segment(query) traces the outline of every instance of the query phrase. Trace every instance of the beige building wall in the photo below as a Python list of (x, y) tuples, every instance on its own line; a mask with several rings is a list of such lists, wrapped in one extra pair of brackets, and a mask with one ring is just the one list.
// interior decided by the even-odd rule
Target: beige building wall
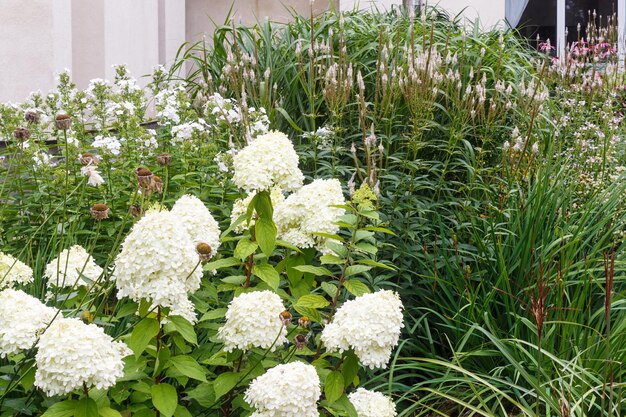
[(401, 6), (404, 2), (401, 0), (339, 0), (339, 6), (342, 11), (351, 11), (355, 9), (359, 9), (360, 10), (369, 8), (381, 10), (387, 10), (395, 6)]
[(71, 53), (72, 49), (71, 22), (71, 0), (37, 0), (1, 0), (0, 5), (0, 101), (24, 101), (32, 91), (40, 90), (45, 92), (54, 84), (55, 74), (66, 68), (72, 69)]
[(452, 16), (460, 14), (465, 18), (467, 22), (473, 23), (478, 19), (483, 28), (488, 29), (503, 23), (505, 16), (505, 0), (429, 0), (427, 4), (432, 5), (437, 4), (444, 9)]

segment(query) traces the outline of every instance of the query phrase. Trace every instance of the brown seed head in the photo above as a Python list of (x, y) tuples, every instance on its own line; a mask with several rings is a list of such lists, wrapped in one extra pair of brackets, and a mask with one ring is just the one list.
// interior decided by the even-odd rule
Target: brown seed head
[(206, 261), (210, 259), (212, 254), (212, 249), (210, 245), (206, 243), (202, 242), (201, 242), (196, 245), (196, 250), (199, 256), (202, 261)]
[(162, 179), (158, 176), (153, 176), (151, 184), (151, 188), (153, 192), (162, 193), (163, 191), (163, 184)]
[(96, 155), (95, 155), (91, 153), (83, 153), (80, 157), (79, 159), (81, 164), (86, 166), (89, 165), (97, 165), (99, 164), (99, 160)]
[(33, 110), (29, 110), (25, 112), (25, 120), (29, 123), (34, 124), (38, 124), (40, 120), (40, 116), (38, 112)]
[(288, 312), (288, 311), (284, 311), (280, 313), (280, 318), (283, 323), (285, 326), (291, 323), (292, 317), (291, 313)]
[(31, 132), (27, 129), (22, 127), (17, 127), (19, 128), (15, 129), (14, 134), (15, 138), (22, 141), (26, 140), (31, 136)]
[(135, 170), (136, 175), (137, 177), (138, 183), (141, 188), (149, 190), (151, 187), (153, 175), (151, 171), (150, 170), (146, 168), (140, 167)]
[(171, 155), (167, 153), (162, 153), (157, 156), (157, 161), (158, 165), (162, 166), (166, 166), (170, 165), (171, 161)]
[(110, 211), (107, 205), (102, 203), (99, 203), (92, 206), (90, 212), (91, 210), (91, 214), (94, 219), (99, 221), (105, 219), (109, 218), (109, 213)]
[(305, 347), (306, 347), (308, 340), (306, 336), (302, 334), (299, 334), (294, 337), (294, 343), (297, 349), (302, 349)]
[(301, 316), (298, 320), (298, 324), (300, 327), (307, 328), (310, 324), (310, 319), (306, 316)]
[(70, 128), (72, 122), (71, 118), (68, 114), (64, 113), (58, 113), (55, 118), (55, 122), (57, 129), (62, 130), (66, 130)]
[(141, 211), (142, 213), (141, 206), (138, 204), (133, 204), (130, 208), (130, 213), (133, 217), (137, 218), (141, 216)]

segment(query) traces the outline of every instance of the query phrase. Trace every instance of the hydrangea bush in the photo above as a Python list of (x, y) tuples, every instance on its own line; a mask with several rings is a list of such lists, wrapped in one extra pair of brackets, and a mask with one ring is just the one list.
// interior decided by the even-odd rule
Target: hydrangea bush
[(35, 92), (26, 103), (0, 105), (0, 131), (6, 143), (2, 169), (12, 183), (5, 182), (2, 195), (19, 211), (1, 211), (9, 224), (0, 240), (9, 251), (0, 255), (0, 357), (0, 413), (54, 416), (199, 416), (203, 415), (298, 416), (345, 416), (396, 415), (392, 400), (380, 393), (356, 390), (369, 373), (388, 367), (402, 327), (402, 304), (396, 292), (381, 289), (370, 280), (377, 269), (394, 270), (393, 266), (376, 258), (379, 236), (390, 233), (377, 212), (377, 197), (366, 182), (350, 196), (347, 185), (338, 178), (305, 178), (293, 143), (287, 134), (271, 129), (265, 109), (248, 108), (218, 92), (205, 98), (191, 98), (184, 84), (171, 82), (164, 68), (157, 68), (147, 89), (141, 88), (122, 65), (113, 82), (93, 79), (86, 90), (76, 89), (68, 72), (61, 73), (57, 89), (46, 96)]

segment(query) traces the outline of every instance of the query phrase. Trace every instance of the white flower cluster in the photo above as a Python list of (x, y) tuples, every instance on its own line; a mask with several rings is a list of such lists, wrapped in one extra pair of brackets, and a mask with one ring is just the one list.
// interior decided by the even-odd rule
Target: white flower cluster
[[(248, 207), (256, 193), (251, 193), (246, 198), (235, 200), (231, 213), (231, 225), (235, 223), (241, 216), (246, 214)], [(279, 188), (275, 187), (270, 190), (270, 197), (272, 205), (274, 209), (284, 202), (285, 198), (282, 192)], [(246, 229), (248, 225), (246, 221), (244, 221), (233, 228), (234, 233), (241, 233)], [(255, 224), (254, 215), (255, 217), (255, 211), (253, 211), (252, 218), (249, 225), (251, 226)]]
[(48, 395), (63, 395), (82, 388), (84, 383), (88, 388), (106, 389), (114, 385), (123, 374), (124, 363), (122, 359), (132, 353), (123, 342), (115, 341), (100, 328), (94, 324), (86, 324), (75, 318), (60, 318), (55, 320), (41, 336), (37, 345), (38, 351), (35, 357), (37, 368), (35, 379), (35, 385), (40, 388)]
[(397, 293), (387, 290), (383, 290), (375, 293), (367, 294), (345, 302), (337, 311), (332, 322), (327, 325), (322, 332), (321, 340), (329, 351), (338, 350), (342, 352), (352, 348), (362, 364), (372, 369), (386, 367), (391, 355), (392, 348), (397, 345), (400, 333), (403, 326), (402, 303)]
[(184, 195), (177, 200), (170, 212), (182, 220), (192, 240), (195, 244), (202, 243), (207, 243), (211, 248), (211, 257), (215, 255), (220, 245), (220, 230), (217, 222), (202, 201), (193, 195)]
[(293, 362), (285, 364), (277, 365), (252, 381), (244, 396), (245, 401), (257, 410), (250, 417), (318, 417), (317, 402), (321, 394), (319, 377), (315, 368), (311, 365), (300, 362)]
[(177, 124), (181, 121), (178, 112), (180, 105), (178, 98), (180, 93), (184, 93), (184, 87), (180, 85), (174, 87), (161, 90), (154, 96), (157, 115), (163, 124)]
[(336, 179), (317, 179), (287, 197), (283, 203), (275, 207), (274, 218), (278, 231), (278, 237), (300, 248), (306, 248), (316, 246), (319, 250), (323, 250), (326, 239), (313, 233), (337, 234), (339, 227), (337, 223), (346, 210), (334, 206), (346, 204), (340, 182)]
[(100, 277), (104, 270), (96, 264), (92, 256), (80, 245), (73, 245), (70, 249), (66, 249), (61, 252), (58, 257), (48, 263), (45, 269), (45, 276), (48, 280), (47, 287), (62, 287), (83, 286), (89, 286)]
[(0, 359), (5, 356), (33, 346), (39, 335), (54, 318), (57, 313), (56, 309), (46, 306), (39, 300), (29, 295), (22, 291), (10, 289), (6, 289), (0, 293)]
[(287, 342), (285, 330), (280, 315), (285, 309), (280, 297), (273, 292), (266, 290), (240, 294), (232, 300), (225, 315), (227, 321), (218, 331), (217, 337), (224, 342), (224, 350), (229, 352), (235, 349), (246, 350), (255, 347), (274, 350), (279, 346)]
[(207, 113), (213, 115), (218, 122), (224, 122), (229, 125), (241, 122), (241, 111), (234, 100), (222, 97), (219, 93), (214, 93), (212, 96), (208, 97), (206, 105)]
[(175, 145), (189, 143), (192, 141), (194, 134), (198, 135), (197, 134), (205, 132), (207, 128), (206, 122), (202, 119), (199, 119), (195, 122), (190, 122), (181, 124), (173, 127), (171, 131), (172, 135), (171, 143)]
[(389, 397), (381, 393), (367, 390), (363, 388), (358, 388), (354, 393), (349, 394), (348, 398), (355, 408), (359, 417), (394, 417), (397, 415), (395, 405)]
[(99, 135), (94, 138), (92, 145), (94, 148), (101, 149), (106, 153), (116, 156), (120, 154), (121, 150), (122, 142), (117, 137), (113, 136), (107, 136)]
[(233, 180), (236, 185), (248, 192), (268, 190), (275, 186), (285, 191), (293, 191), (302, 187), (303, 175), (298, 167), (299, 159), (291, 141), (285, 134), (277, 131), (272, 131), (257, 138), (233, 157), (234, 174)]
[(0, 289), (10, 287), (14, 284), (23, 284), (32, 282), (33, 278), (33, 272), (31, 268), (11, 255), (0, 252)]
[(35, 168), (44, 168), (49, 167), (55, 165), (52, 156), (48, 153), (42, 150), (38, 150), (33, 154), (32, 159)]
[(122, 250), (116, 258), (114, 276), (118, 290), (118, 298), (129, 297), (136, 301), (147, 299), (151, 301), (153, 306), (170, 307), (170, 315), (179, 315), (194, 323), (196, 319), (194, 307), (187, 295), (199, 288), (203, 270), (198, 266), (199, 258), (186, 226), (176, 214), (166, 211), (148, 211), (132, 228), (122, 244)]

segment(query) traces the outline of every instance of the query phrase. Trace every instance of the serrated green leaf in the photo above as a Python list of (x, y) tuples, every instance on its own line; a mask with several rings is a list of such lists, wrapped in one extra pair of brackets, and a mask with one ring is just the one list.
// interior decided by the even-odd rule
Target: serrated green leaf
[(73, 417), (78, 401), (74, 400), (65, 400), (67, 401), (58, 402), (49, 407), (42, 415), (42, 417)]
[(239, 373), (231, 372), (220, 373), (213, 383), (215, 394), (215, 398), (216, 400), (220, 398), (229, 392), (235, 387), (238, 382), (240, 378)]
[(264, 254), (269, 257), (274, 250), (276, 244), (276, 240), (277, 230), (275, 225), (271, 218), (261, 218), (256, 221), (255, 226), (255, 238)]
[(77, 401), (74, 413), (74, 417), (99, 417), (99, 413), (98, 406), (95, 400), (89, 397), (85, 397)]
[(264, 282), (268, 284), (274, 290), (278, 289), (280, 283), (280, 279), (279, 275), (276, 271), (271, 265), (267, 264), (261, 264), (259, 265), (254, 265), (252, 271), (254, 275), (258, 277)]
[(176, 390), (172, 385), (165, 383), (159, 383), (161, 384), (156, 384), (151, 387), (151, 392), (152, 402), (156, 409), (160, 412), (162, 417), (172, 417), (178, 405), (178, 398)]
[(299, 266), (294, 266), (293, 268), (299, 271), (307, 273), (311, 273), (317, 276), (332, 276), (332, 272), (327, 269), (323, 267), (314, 266), (310, 265), (301, 265)]
[(196, 333), (192, 324), (184, 318), (180, 316), (169, 316), (168, 319), (169, 321), (164, 327), (167, 333), (170, 333), (174, 331), (178, 332), (186, 341), (194, 345), (197, 345), (197, 337)]
[(348, 292), (357, 297), (358, 297), (364, 294), (370, 293), (371, 291), (367, 285), (360, 281), (356, 279), (351, 279), (353, 280), (348, 280), (344, 282), (344, 286)]
[(237, 266), (241, 264), (241, 260), (234, 257), (225, 258), (204, 264), (203, 268), (205, 271), (209, 271), (218, 270), (227, 267)]
[(206, 369), (201, 366), (195, 359), (190, 356), (186, 355), (180, 355), (169, 358), (174, 367), (182, 374), (190, 378), (204, 382), (207, 382), (206, 377)]
[(136, 357), (140, 356), (145, 350), (151, 339), (155, 337), (158, 333), (160, 328), (158, 321), (153, 318), (143, 318), (134, 328), (129, 339), (128, 344), (129, 348), (134, 352)]
[(338, 371), (333, 371), (328, 374), (325, 380), (324, 389), (324, 393), (327, 401), (332, 404), (336, 401), (343, 395), (344, 391), (344, 379), (342, 373)]
[(352, 265), (348, 267), (347, 267), (345, 271), (345, 275), (346, 277), (366, 272), (372, 269), (372, 266), (366, 265)]
[(243, 260), (247, 258), (256, 251), (258, 247), (258, 243), (254, 242), (247, 238), (244, 238), (239, 240), (234, 251), (234, 257), (238, 258)]
[(296, 304), (298, 307), (311, 308), (316, 309), (323, 308), (329, 305), (331, 303), (321, 295), (313, 294), (309, 294), (301, 297), (297, 300)]

